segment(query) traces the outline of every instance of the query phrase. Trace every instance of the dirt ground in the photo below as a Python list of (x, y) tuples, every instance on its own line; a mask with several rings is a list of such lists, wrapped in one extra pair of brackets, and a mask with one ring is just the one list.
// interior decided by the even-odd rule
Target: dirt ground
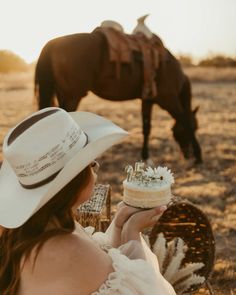
[[(236, 167), (235, 163), (236, 151), (236, 69), (212, 69), (190, 68), (186, 70), (192, 80), (193, 98), (193, 107), (199, 105), (200, 109), (198, 114), (199, 128), (197, 135), (203, 151), (204, 164), (199, 167), (190, 169), (179, 153), (179, 149), (172, 136), (171, 128), (173, 124), (173, 119), (156, 105), (153, 110), (152, 130), (150, 141), (150, 149), (151, 157), (155, 164), (168, 166), (173, 172), (176, 182), (173, 187), (174, 194), (187, 199), (198, 205), (209, 218), (214, 232), (216, 243), (216, 260), (210, 282), (216, 294), (232, 295), (236, 293)], [(115, 205), (121, 198), (122, 190), (122, 181), (125, 177), (124, 168), (127, 164), (131, 164), (140, 159), (140, 152), (142, 144), (142, 131), (140, 111), (140, 99), (124, 102), (110, 102), (99, 98), (90, 93), (81, 103), (80, 110), (92, 111), (111, 119), (130, 132), (130, 136), (120, 144), (115, 146), (103, 155), (100, 160), (101, 168), (99, 179), (99, 183), (109, 183), (112, 188), (112, 201)], [(37, 108), (33, 96), (33, 73), (27, 73), (23, 74), (16, 74), (0, 75), (0, 160), (2, 160), (2, 144), (3, 138), (9, 128)], [(198, 294), (210, 294), (207, 290), (201, 289)]]

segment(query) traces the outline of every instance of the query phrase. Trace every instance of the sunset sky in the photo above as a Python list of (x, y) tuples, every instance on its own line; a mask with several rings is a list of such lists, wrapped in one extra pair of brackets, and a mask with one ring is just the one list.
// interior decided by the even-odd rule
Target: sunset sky
[(146, 23), (152, 31), (161, 37), (165, 45), (174, 53), (190, 54), (197, 58), (201, 58), (209, 54), (215, 54), (222, 53), (227, 55), (236, 56), (236, 0), (118, 0), (66, 0), (0, 0), (0, 50), (7, 49), (12, 51), (20, 56), (28, 62), (36, 60), (42, 48), (47, 41), (58, 36), (79, 32), (90, 32), (104, 20), (110, 19), (120, 22), (128, 34), (136, 25), (136, 19), (141, 16), (148, 13), (150, 14)]

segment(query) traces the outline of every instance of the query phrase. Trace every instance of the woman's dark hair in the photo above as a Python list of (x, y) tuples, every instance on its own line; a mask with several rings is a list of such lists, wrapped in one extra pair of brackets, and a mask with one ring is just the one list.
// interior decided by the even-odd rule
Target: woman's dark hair
[[(15, 295), (19, 286), (22, 258), (27, 259), (30, 255), (32, 250), (36, 247), (36, 251), (35, 260), (44, 243), (49, 239), (57, 235), (66, 234), (73, 232), (75, 228), (74, 215), (72, 208), (76, 203), (82, 190), (88, 185), (91, 175), (91, 168), (88, 166), (71, 181), (25, 223), (18, 228), (10, 229), (4, 229), (0, 237), (0, 295)], [(51, 220), (55, 219), (59, 222), (60, 226), (55, 229), (47, 230), (47, 226)]]

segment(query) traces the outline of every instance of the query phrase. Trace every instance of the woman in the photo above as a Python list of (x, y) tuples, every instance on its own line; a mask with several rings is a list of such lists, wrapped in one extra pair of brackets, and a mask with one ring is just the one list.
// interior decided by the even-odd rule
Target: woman
[(96, 233), (92, 236), (74, 221), (74, 212), (79, 205), (90, 198), (93, 190), (97, 175), (95, 170), (97, 166), (96, 158), (107, 149), (127, 135), (125, 131), (106, 119), (91, 113), (82, 112), (68, 113), (61, 109), (52, 107), (44, 109), (35, 113), (20, 123), (8, 133), (4, 140), (3, 147), (4, 160), (0, 172), (0, 225), (4, 227), (0, 240), (0, 295), (71, 295), (108, 294), (171, 295), (176, 293), (165, 279), (161, 276), (156, 259), (142, 239), (140, 233), (143, 229), (154, 224), (166, 208), (156, 208), (144, 211), (138, 211), (121, 203), (107, 233)]

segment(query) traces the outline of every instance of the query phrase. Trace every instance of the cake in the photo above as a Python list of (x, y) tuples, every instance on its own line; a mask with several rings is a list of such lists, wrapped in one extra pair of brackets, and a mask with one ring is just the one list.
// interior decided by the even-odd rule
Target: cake
[(136, 162), (134, 170), (131, 165), (126, 166), (127, 178), (123, 182), (123, 200), (126, 204), (134, 207), (143, 208), (151, 208), (166, 205), (170, 202), (172, 197), (171, 190), (171, 186), (174, 182), (174, 177), (170, 170), (166, 167), (159, 167), (153, 168), (149, 167), (145, 168), (145, 164), (142, 162)]

